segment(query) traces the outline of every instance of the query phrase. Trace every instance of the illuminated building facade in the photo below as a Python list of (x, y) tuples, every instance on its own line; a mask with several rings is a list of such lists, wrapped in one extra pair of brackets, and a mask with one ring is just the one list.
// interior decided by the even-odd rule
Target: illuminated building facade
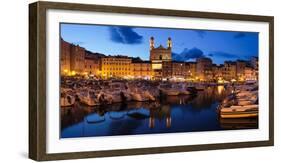
[(218, 80), (222, 80), (223, 78), (223, 73), (224, 69), (223, 71), (224, 66), (223, 65), (219, 65), (213, 64), (212, 66), (213, 78), (218, 81)]
[(171, 79), (178, 80), (188, 80), (192, 81), (195, 80), (196, 72), (196, 63), (194, 62), (188, 62), (170, 61), (163, 61), (162, 74), (162, 78), (167, 80)]
[(196, 73), (198, 80), (203, 81), (209, 81), (213, 79), (212, 64), (212, 60), (209, 58), (197, 58), (196, 61), (197, 62), (196, 69)]
[(241, 60), (237, 60), (236, 63), (236, 77), (238, 81), (244, 81), (245, 79), (245, 73), (246, 63), (247, 65), (246, 61)]
[(172, 62), (172, 77), (174, 78), (181, 79), (185, 79), (187, 75), (188, 69), (187, 71), (186, 64), (183, 62)]
[(159, 47), (155, 48), (155, 42), (154, 37), (151, 37), (150, 40), (150, 60), (152, 65), (152, 69), (154, 72), (154, 76), (157, 80), (157, 78), (162, 78), (162, 66), (164, 61), (172, 61), (171, 53), (172, 45), (172, 41), (170, 37), (168, 38), (167, 43), (167, 48), (166, 48), (161, 45)]
[(230, 61), (225, 61), (224, 64), (223, 74), (223, 78), (228, 81), (231, 81), (236, 80), (236, 76), (237, 78), (236, 73), (237, 75), (236, 68), (236, 62)]
[(85, 75), (94, 76), (100, 76), (101, 60), (101, 58), (99, 56), (95, 55), (94, 56), (91, 52), (87, 51), (86, 50), (85, 61), (85, 66), (84, 73)]
[(186, 74), (186, 79), (192, 81), (196, 80), (196, 64), (197, 66), (196, 62), (185, 62)]
[(152, 65), (150, 61), (135, 61), (131, 63), (131, 72), (132, 70), (131, 76), (135, 77), (133, 78), (146, 79), (151, 79), (153, 76)]
[(61, 73), (65, 75), (73, 75), (82, 74), (84, 73), (85, 55), (85, 49), (77, 45), (70, 44), (66, 42), (63, 40), (61, 40), (61, 61), (60, 59), (61, 64), (60, 65)]
[(82, 74), (84, 71), (85, 55), (85, 49), (79, 46), (79, 45), (77, 46), (71, 46), (70, 55), (71, 56), (70, 59), (70, 67), (71, 71), (78, 74)]
[(126, 56), (109, 56), (101, 58), (101, 76), (104, 78), (116, 77), (118, 78), (129, 77), (131, 74), (131, 67), (132, 59)]
[(61, 52), (60, 59), (61, 57), (60, 62), (60, 68), (61, 74), (62, 74), (66, 75), (70, 73), (70, 52), (71, 44), (70, 44), (67, 42), (63, 40), (61, 40)]
[(259, 72), (258, 74), (259, 70), (258, 72), (259, 68), (259, 64), (258, 60), (259, 62), (258, 57), (252, 57), (250, 63), (251, 61), (251, 67), (253, 67), (255, 71), (255, 75), (257, 78), (258, 81), (258, 76)]
[(258, 80), (258, 77), (254, 68), (248, 66), (244, 68), (246, 69), (244, 71), (245, 79), (247, 81), (255, 80)]
[(258, 57), (251, 57), (250, 64), (251, 62), (251, 67), (252, 67), (256, 70), (258, 70), (259, 65), (258, 62)]

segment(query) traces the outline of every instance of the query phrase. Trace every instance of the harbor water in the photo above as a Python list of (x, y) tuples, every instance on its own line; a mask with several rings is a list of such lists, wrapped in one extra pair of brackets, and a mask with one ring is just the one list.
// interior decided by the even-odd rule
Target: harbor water
[(134, 102), (118, 103), (110, 105), (97, 106), (93, 107), (86, 106), (77, 102), (74, 106), (61, 108), (61, 138), (87, 137), (102, 136), (129, 135), (144, 134), (187, 132), (210, 131), (242, 129), (258, 129), (258, 118), (252, 118), (226, 119), (221, 119), (218, 114), (217, 108), (220, 103), (232, 90), (223, 86), (209, 86), (198, 92), (197, 95), (189, 95), (169, 96), (163, 97), (153, 102)]

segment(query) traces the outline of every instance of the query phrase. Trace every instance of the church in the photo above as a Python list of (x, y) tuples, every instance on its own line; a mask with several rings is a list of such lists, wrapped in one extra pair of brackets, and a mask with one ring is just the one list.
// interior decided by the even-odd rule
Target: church
[(163, 62), (168, 61), (172, 61), (171, 51), (172, 49), (172, 41), (170, 37), (168, 38), (167, 43), (167, 48), (163, 47), (161, 44), (157, 47), (155, 49), (155, 42), (154, 37), (151, 37), (150, 40), (150, 59), (152, 66), (152, 70), (154, 70), (154, 74), (156, 78), (159, 77), (161, 78), (162, 74), (162, 68)]

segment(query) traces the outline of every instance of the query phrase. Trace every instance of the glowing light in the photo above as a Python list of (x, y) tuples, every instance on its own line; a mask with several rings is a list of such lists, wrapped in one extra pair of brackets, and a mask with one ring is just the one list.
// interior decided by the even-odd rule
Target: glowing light
[(217, 87), (217, 90), (219, 95), (222, 94), (223, 90), (224, 90), (224, 86), (221, 85)]
[(162, 69), (162, 64), (160, 63), (153, 63), (152, 65), (152, 69)]
[(241, 78), (240, 76), (239, 81), (243, 81), (242, 82), (246, 80), (242, 77)]
[(73, 70), (71, 73), (72, 76), (75, 76), (76, 74), (75, 70), (74, 72)]
[(220, 77), (219, 76), (217, 83), (222, 84), (224, 83), (224, 80)]

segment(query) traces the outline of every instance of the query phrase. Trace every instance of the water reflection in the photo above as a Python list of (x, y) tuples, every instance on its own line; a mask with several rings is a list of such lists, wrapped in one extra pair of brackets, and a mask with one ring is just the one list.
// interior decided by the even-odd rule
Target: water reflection
[(254, 128), (258, 128), (257, 119), (252, 119), (248, 121), (244, 120), (238, 120), (234, 121), (230, 120), (224, 120), (219, 118), (216, 110), (219, 103), (231, 90), (227, 89), (222, 86), (216, 87), (207, 87), (195, 96), (190, 96), (186, 95), (180, 96), (168, 96), (154, 102), (135, 102), (121, 103), (108, 106), (87, 107), (76, 103), (74, 107), (66, 108), (61, 109), (61, 138), (75, 137), (98, 136), (124, 135), (137, 134), (167, 133), (178, 132), (205, 131), (231, 129)]
[(217, 91), (220, 96), (222, 94), (224, 90), (224, 86), (220, 85), (218, 86), (217, 87)]
[(231, 119), (222, 119), (221, 117), (220, 122), (220, 124), (222, 128), (227, 129), (247, 129), (258, 128), (258, 118), (247, 118)]

